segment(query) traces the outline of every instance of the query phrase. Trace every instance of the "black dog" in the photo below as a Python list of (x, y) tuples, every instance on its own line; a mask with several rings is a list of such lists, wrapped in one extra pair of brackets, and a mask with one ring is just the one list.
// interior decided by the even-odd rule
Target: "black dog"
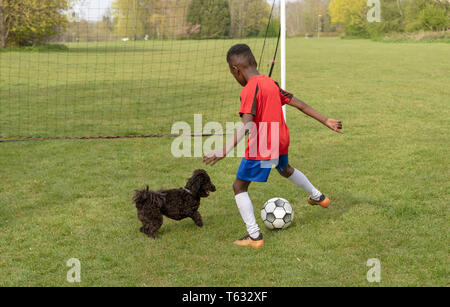
[(138, 212), (138, 217), (142, 224), (140, 231), (144, 233), (149, 237), (156, 238), (155, 232), (162, 226), (163, 220), (163, 215), (175, 220), (180, 220), (186, 218), (192, 218), (197, 226), (202, 227), (203, 225), (202, 219), (198, 209), (200, 205), (200, 198), (205, 198), (209, 196), (210, 192), (216, 192), (216, 187), (212, 183), (209, 176), (205, 170), (196, 170), (186, 184), (185, 188), (173, 189), (167, 190), (151, 191), (148, 186), (143, 190), (136, 190), (133, 199)]

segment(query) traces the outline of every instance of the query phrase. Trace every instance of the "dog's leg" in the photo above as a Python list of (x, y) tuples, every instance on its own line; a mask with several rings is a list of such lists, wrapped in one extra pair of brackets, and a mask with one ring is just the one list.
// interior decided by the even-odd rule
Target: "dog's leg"
[(156, 235), (153, 231), (152, 233), (150, 229), (148, 232), (149, 233), (146, 233), (148, 237), (155, 239), (158, 237)]
[(198, 227), (202, 227), (203, 225), (202, 218), (199, 212), (197, 210), (196, 213), (195, 211), (191, 217), (195, 223)]
[(152, 211), (153, 211), (150, 219), (147, 215), (146, 222), (143, 228), (143, 232), (149, 237), (154, 238), (156, 238), (156, 232), (159, 230), (163, 223), (163, 217), (159, 211), (153, 210)]
[(149, 237), (156, 239), (156, 235), (155, 233), (154, 226), (150, 224), (151, 225), (146, 225), (142, 227), (141, 228), (141, 232), (145, 234)]

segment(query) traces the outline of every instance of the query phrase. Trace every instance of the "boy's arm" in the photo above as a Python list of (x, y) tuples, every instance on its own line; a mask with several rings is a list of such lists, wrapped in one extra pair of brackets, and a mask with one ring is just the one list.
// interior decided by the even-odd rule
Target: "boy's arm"
[(221, 150), (214, 151), (209, 153), (203, 157), (203, 162), (208, 165), (212, 166), (225, 157), (229, 152), (233, 150), (236, 145), (238, 145), (248, 132), (248, 124), (253, 122), (253, 115), (249, 114), (242, 114), (242, 124), (239, 129), (235, 132), (234, 137), (228, 143), (226, 147)]
[(334, 119), (328, 118), (323, 115), (307, 104), (295, 97), (294, 96), (288, 104), (289, 105), (296, 108), (305, 114), (315, 119), (323, 124), (332, 130), (339, 133), (343, 134), (342, 127), (342, 122)]

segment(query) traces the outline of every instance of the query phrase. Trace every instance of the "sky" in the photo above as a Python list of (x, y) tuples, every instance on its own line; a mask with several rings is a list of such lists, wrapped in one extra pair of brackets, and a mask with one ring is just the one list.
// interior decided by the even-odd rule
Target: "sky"
[(96, 21), (101, 20), (107, 8), (109, 8), (114, 0), (85, 0), (74, 6), (76, 7), (74, 9), (78, 14), (79, 12), (81, 18), (91, 21)]

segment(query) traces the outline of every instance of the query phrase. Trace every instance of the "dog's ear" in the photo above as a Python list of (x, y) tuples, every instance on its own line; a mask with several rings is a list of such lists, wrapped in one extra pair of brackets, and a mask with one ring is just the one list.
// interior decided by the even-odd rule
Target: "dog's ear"
[(188, 181), (186, 185), (186, 188), (190, 190), (195, 197), (198, 197), (199, 195), (200, 190), (204, 184), (210, 182), (209, 176), (208, 175), (206, 171), (202, 169), (199, 169), (194, 171), (192, 177), (188, 179)]
[(195, 178), (193, 177), (191, 177), (188, 181), (186, 188), (191, 192), (193, 196), (197, 197), (197, 196), (202, 185), (201, 181), (193, 179)]
[(199, 170), (197, 170), (193, 172), (193, 174), (188, 180), (186, 184), (186, 188), (193, 194), (193, 196), (197, 197), (199, 191), (202, 185), (202, 181), (200, 179), (199, 181), (200, 174)]

